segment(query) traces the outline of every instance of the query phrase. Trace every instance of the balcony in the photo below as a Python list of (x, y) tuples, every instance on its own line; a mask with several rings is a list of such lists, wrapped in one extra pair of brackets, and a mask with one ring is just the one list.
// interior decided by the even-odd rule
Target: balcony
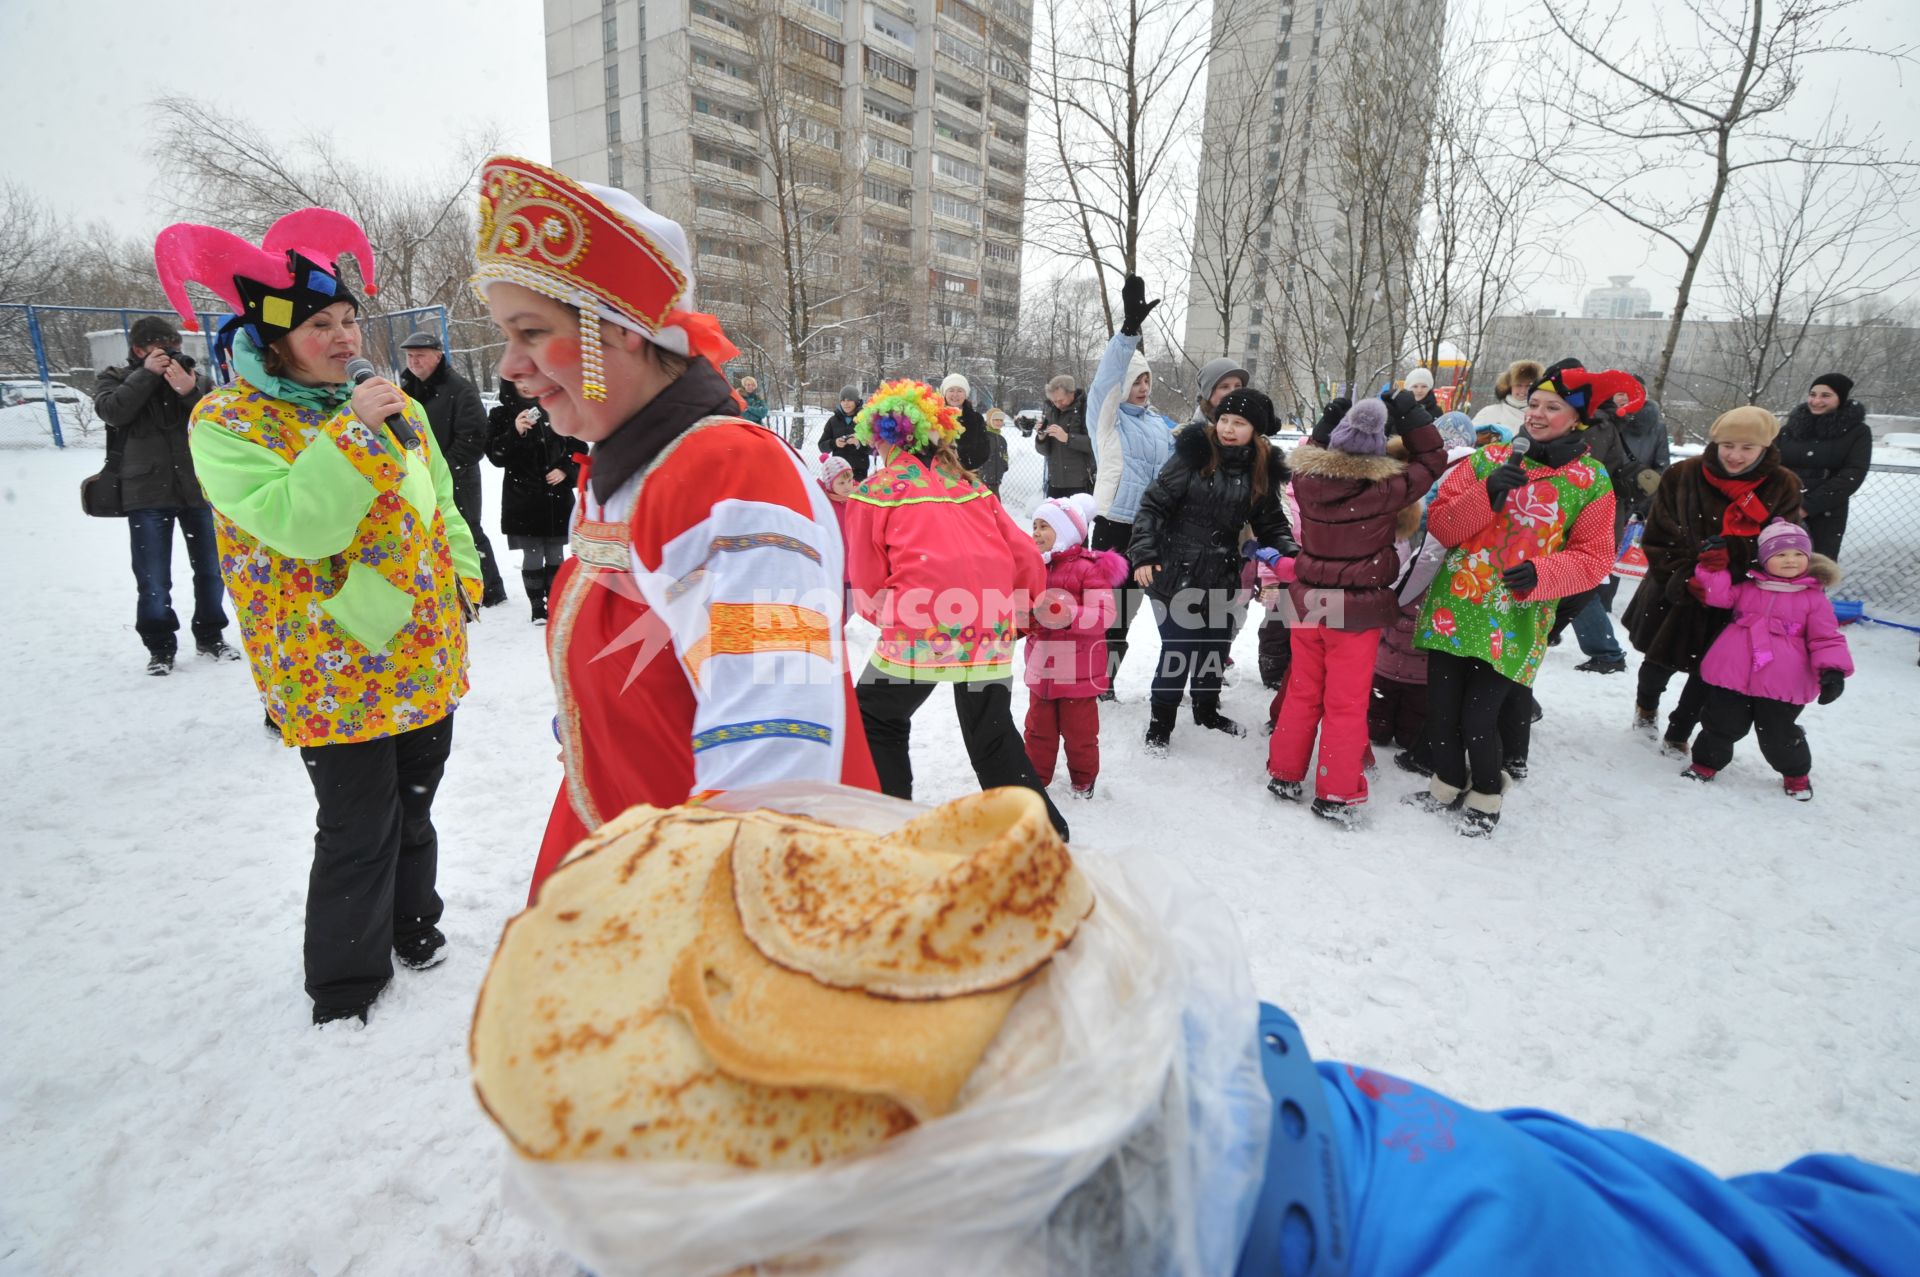
[(756, 130), (712, 114), (695, 111), (691, 116), (691, 126), (695, 137), (715, 142), (737, 150), (757, 151), (764, 146), (764, 141)]

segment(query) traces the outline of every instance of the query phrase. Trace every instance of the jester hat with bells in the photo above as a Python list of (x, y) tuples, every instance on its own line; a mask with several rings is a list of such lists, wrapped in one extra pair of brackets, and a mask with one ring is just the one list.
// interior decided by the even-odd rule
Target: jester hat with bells
[(189, 280), (206, 286), (230, 306), (234, 314), (220, 329), (215, 352), (223, 357), (239, 331), (244, 331), (260, 351), (331, 304), (345, 300), (358, 309), (359, 301), (340, 280), (336, 263), (340, 255), (352, 255), (359, 264), (367, 294), (376, 294), (374, 256), (364, 232), (350, 217), (331, 209), (308, 207), (282, 216), (267, 230), (260, 247), (217, 227), (185, 223), (168, 226), (156, 236), (154, 261), (165, 295), (181, 318), (186, 331), (199, 331), (197, 318), (185, 286)]
[(1579, 416), (1578, 429), (1584, 430), (1590, 425), (1599, 406), (1623, 391), (1629, 396), (1624, 412), (1637, 412), (1646, 402), (1645, 390), (1640, 381), (1628, 373), (1616, 370), (1588, 371), (1576, 359), (1566, 358), (1547, 368), (1533, 388), (1555, 394), (1575, 409)]
[(639, 334), (656, 346), (687, 358), (705, 357), (717, 368), (739, 355), (714, 316), (688, 310), (694, 285), (687, 239), (682, 227), (618, 188), (579, 182), (529, 160), (497, 155), (486, 162), (479, 180), (479, 224), (472, 286), (483, 302), (491, 284), (512, 282), (579, 311), (583, 397), (596, 402), (606, 401), (600, 322), (604, 320)]
[(884, 446), (923, 456), (958, 438), (964, 429), (958, 410), (947, 402), (942, 394), (926, 383), (902, 378), (882, 384), (856, 415), (854, 436), (860, 443), (876, 448)]

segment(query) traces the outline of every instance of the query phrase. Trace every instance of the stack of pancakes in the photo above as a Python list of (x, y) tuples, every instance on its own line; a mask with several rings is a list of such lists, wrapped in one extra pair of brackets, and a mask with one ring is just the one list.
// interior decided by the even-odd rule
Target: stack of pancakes
[(482, 1105), (521, 1153), (533, 1158), (683, 1161), (756, 1168), (801, 1168), (859, 1153), (918, 1123), (948, 1113), (1012, 1006), (1092, 908), (1093, 896), (1032, 790), (1001, 789), (953, 802), (882, 836), (781, 813), (635, 807), (596, 831), (544, 882), (534, 905), (508, 923), (480, 994), (469, 1047)]

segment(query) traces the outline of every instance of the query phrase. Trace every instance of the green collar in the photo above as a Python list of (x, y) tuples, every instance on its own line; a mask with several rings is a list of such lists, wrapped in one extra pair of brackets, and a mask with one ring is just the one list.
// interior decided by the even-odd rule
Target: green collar
[(234, 367), (237, 375), (270, 396), (297, 406), (329, 414), (339, 411), (350, 399), (352, 389), (350, 385), (328, 386), (307, 386), (267, 372), (260, 353), (249, 340), (243, 338), (234, 342), (232, 347)]

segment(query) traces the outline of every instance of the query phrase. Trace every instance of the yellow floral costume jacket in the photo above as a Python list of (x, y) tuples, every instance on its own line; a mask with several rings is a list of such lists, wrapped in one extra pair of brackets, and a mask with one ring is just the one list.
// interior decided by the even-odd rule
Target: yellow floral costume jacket
[[(372, 431), (351, 414), (340, 392), (290, 386), (264, 374), (256, 358), (238, 358), (242, 378), (201, 398), (193, 415), (190, 442), (197, 475), (214, 511), (223, 577), (232, 598), (256, 685), (289, 747), (366, 742), (432, 724), (452, 712), (467, 689), (467, 643), (459, 590), (477, 603), (481, 589), (479, 561), (469, 529), (455, 509), (451, 476), (418, 403), (408, 400), (408, 415), (419, 437), (418, 449), (402, 449), (388, 430)], [(249, 375), (293, 394), (280, 398), (247, 379)]]

